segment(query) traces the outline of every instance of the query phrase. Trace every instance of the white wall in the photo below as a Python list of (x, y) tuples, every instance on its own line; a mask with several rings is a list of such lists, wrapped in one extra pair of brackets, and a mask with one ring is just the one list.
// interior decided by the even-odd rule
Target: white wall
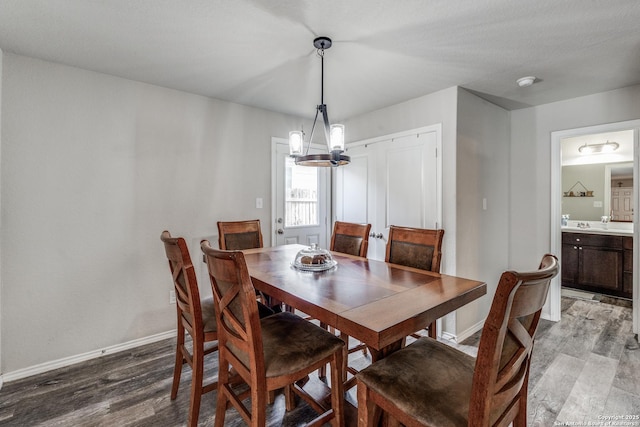
[[(260, 218), (267, 245), (270, 241), (270, 146), (272, 136), (286, 137), (289, 129), (300, 127), (300, 119), (25, 57), (4, 54), (2, 82), (1, 232), (2, 301), (2, 348), (0, 372), (10, 372), (175, 329), (175, 307), (167, 302), (172, 285), (159, 235), (165, 229), (188, 238), (195, 264), (199, 258), (199, 238), (216, 234), (216, 220)], [(255, 209), (255, 197), (263, 197), (264, 209)], [(200, 284), (210, 294), (209, 284)]]
[(459, 237), (456, 252), (457, 275), (487, 282), (487, 296), (473, 302), (456, 312), (456, 332), (464, 338), (468, 333), (478, 330), (488, 313), (501, 273), (509, 268), (508, 228), (509, 220), (509, 141), (509, 112), (460, 88), (458, 96), (457, 131), (457, 233)]
[[(2, 332), (2, 319), (3, 315), (2, 308), (2, 296), (3, 292), (2, 277), (2, 268), (1, 243), (0, 246), (0, 388), (2, 388), (3, 379), (2, 381), (3, 366), (2, 361), (3, 357)], [(2, 188), (1, 170), (2, 146), (2, 91), (3, 59), (4, 53), (0, 48), (0, 189)], [(2, 195), (0, 190), (0, 236), (2, 235)]]
[(511, 137), (510, 210), (511, 216), (510, 239), (510, 265), (515, 269), (538, 267), (531, 262), (540, 258), (550, 250), (551, 172), (551, 132), (636, 119), (640, 118), (640, 85), (515, 111), (511, 111)]

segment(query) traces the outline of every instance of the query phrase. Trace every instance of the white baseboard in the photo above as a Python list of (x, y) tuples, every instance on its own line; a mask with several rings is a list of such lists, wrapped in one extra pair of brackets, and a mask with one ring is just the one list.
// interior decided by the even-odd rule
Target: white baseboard
[(176, 336), (176, 329), (138, 339), (81, 354), (43, 363), (14, 371), (0, 374), (0, 390), (2, 387), (3, 382), (8, 382), (24, 378), (81, 362), (93, 359), (122, 351), (174, 337)]
[(446, 340), (451, 341), (457, 344), (472, 336), (477, 332), (481, 330), (484, 324), (484, 319), (457, 335), (452, 334), (447, 332), (442, 332), (441, 337)]

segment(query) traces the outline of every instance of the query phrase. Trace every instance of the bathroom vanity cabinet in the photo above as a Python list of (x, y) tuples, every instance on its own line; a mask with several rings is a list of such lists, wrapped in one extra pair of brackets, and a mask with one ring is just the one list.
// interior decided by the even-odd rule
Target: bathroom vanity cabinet
[(633, 237), (627, 236), (568, 232), (562, 232), (562, 285), (568, 287), (620, 297), (631, 298), (632, 294)]

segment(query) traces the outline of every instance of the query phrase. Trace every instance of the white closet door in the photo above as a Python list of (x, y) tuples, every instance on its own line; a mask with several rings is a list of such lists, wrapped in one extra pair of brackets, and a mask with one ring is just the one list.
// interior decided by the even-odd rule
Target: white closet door
[(389, 226), (393, 225), (426, 228), (436, 228), (440, 210), (438, 204), (438, 164), (436, 155), (437, 139), (437, 132), (427, 132), (378, 141), (372, 144), (360, 145), (349, 149), (348, 153), (352, 159), (352, 164), (338, 169), (336, 176), (336, 216), (338, 220), (372, 224), (368, 258), (384, 260)]

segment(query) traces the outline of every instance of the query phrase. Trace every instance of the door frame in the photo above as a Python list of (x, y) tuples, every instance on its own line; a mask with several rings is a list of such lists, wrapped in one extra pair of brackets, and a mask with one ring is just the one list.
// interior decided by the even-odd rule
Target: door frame
[[(288, 147), (289, 143), (288, 139), (277, 137), (271, 137), (271, 215), (270, 219), (271, 229), (270, 241), (269, 242), (270, 246), (276, 246), (276, 239), (275, 234), (278, 227), (275, 221), (277, 214), (277, 149), (278, 145), (283, 145)], [(331, 220), (333, 208), (331, 203), (332, 199), (332, 180), (333, 174), (329, 173), (327, 176), (325, 192), (325, 210), (324, 214), (325, 228), (325, 241), (330, 242), (331, 226), (327, 224), (327, 220)], [(312, 143), (311, 148), (322, 150), (326, 150), (326, 145), (322, 144)]]
[[(640, 188), (639, 178), (640, 156), (640, 120), (626, 121), (558, 131), (551, 133), (551, 223), (550, 249), (558, 258), (562, 267), (561, 251), (562, 243), (561, 224), (560, 220), (562, 213), (562, 182), (561, 141), (566, 138), (593, 134), (626, 130), (633, 130), (634, 134), (633, 174), (634, 184), (634, 212), (638, 212)], [(640, 221), (638, 215), (634, 215), (633, 224), (633, 294), (632, 298), (633, 332), (638, 335), (640, 328), (640, 273), (638, 269), (640, 265), (639, 259), (640, 243), (639, 239), (640, 233), (639, 227)], [(553, 321), (559, 321), (561, 317), (561, 274), (552, 280), (547, 301), (549, 306), (543, 317)]]

